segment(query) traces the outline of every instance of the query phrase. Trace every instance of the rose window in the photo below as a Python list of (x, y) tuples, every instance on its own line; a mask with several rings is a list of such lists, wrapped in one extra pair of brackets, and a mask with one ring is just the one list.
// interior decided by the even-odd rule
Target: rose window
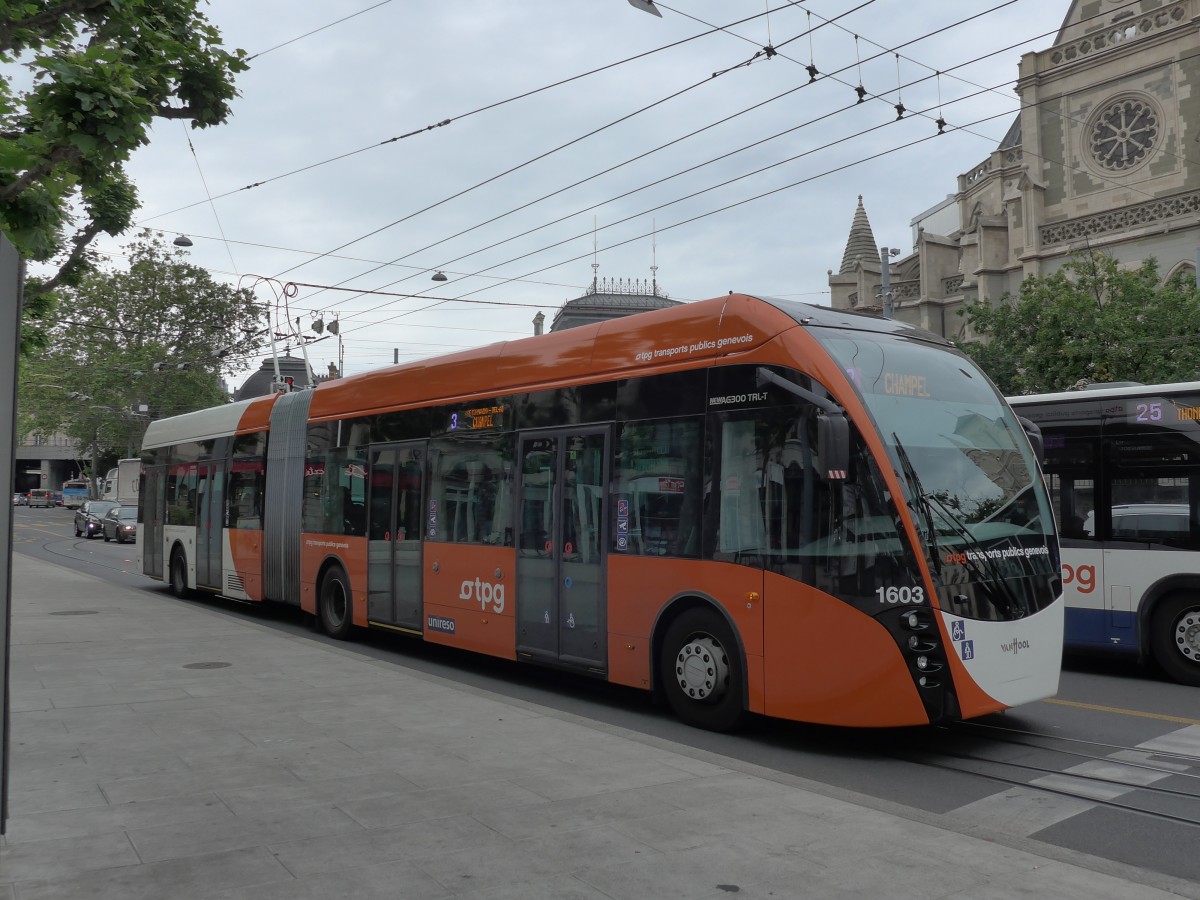
[(1159, 119), (1154, 109), (1147, 102), (1137, 99), (1127, 98), (1118, 101), (1103, 109), (1095, 120), (1092, 132), (1092, 151), (1096, 159), (1104, 168), (1114, 171), (1124, 171), (1135, 167), (1145, 161), (1159, 133)]

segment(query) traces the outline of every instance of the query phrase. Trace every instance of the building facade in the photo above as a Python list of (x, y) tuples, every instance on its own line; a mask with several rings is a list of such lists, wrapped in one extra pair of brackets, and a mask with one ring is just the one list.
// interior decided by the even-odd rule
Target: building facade
[[(649, 280), (627, 279), (600, 279), (595, 277), (582, 296), (565, 302), (553, 318), (550, 331), (555, 332), (617, 318), (632, 314), (679, 305), (680, 301), (671, 300), (661, 291), (655, 277)], [(542, 323), (535, 319), (535, 334)]]
[[(912, 220), (913, 250), (887, 263), (895, 317), (951, 338), (969, 338), (962, 307), (978, 301), (997, 303), (1006, 293), (1015, 296), (1024, 277), (1053, 273), (1080, 251), (1102, 251), (1130, 268), (1153, 256), (1164, 278), (1182, 268), (1195, 271), (1200, 229), (1200, 0), (1074, 0), (1052, 47), (1022, 56), (1016, 89), (1021, 109), (1003, 140), (984, 160), (958, 176), (955, 193)], [(860, 197), (840, 270), (828, 276), (833, 307), (875, 310), (882, 308), (883, 263)]]

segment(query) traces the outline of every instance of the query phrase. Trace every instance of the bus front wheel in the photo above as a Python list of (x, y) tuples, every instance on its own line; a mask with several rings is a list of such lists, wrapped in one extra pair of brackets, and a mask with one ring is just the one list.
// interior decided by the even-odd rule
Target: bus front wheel
[(731, 628), (719, 614), (708, 608), (687, 611), (669, 626), (665, 636), (660, 664), (661, 682), (669, 702), (679, 719), (690, 725), (712, 731), (728, 731), (737, 726), (744, 715), (742, 696), (743, 671), (735, 638)]
[(1165, 674), (1177, 682), (1200, 687), (1200, 600), (1193, 596), (1177, 594), (1166, 598), (1153, 615), (1151, 641), (1153, 657)]
[(322, 630), (331, 637), (342, 640), (349, 638), (352, 628), (352, 597), (347, 577), (342, 567), (334, 566), (327, 571), (322, 579), (319, 591), (317, 616)]
[(176, 549), (171, 556), (169, 573), (170, 577), (170, 589), (173, 595), (181, 599), (187, 598), (190, 593), (187, 582), (187, 570), (186, 559), (182, 551)]

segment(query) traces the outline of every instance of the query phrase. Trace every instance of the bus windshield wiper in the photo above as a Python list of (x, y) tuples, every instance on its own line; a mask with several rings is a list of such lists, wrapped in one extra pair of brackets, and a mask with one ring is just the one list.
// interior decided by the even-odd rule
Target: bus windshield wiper
[(892, 436), (905, 474), (912, 486), (911, 490), (914, 495), (918, 507), (925, 520), (926, 527), (925, 532), (928, 555), (936, 573), (941, 581), (941, 562), (937, 545), (932, 507), (914, 466), (896, 432)]
[[(893, 431), (893, 438), (906, 475), (910, 480), (921, 507), (929, 524), (929, 539), (930, 551), (939, 575), (941, 574), (940, 561), (933, 522), (933, 510), (935, 502), (940, 519), (948, 524), (951, 530), (965, 545), (962, 557), (965, 566), (979, 582), (996, 584), (996, 589), (1001, 595), (1010, 615), (1017, 616), (1021, 606), (1011, 587), (993, 559), (987, 556), (978, 541), (950, 507), (937, 495), (926, 491), (898, 435)], [(984, 592), (984, 596), (998, 609), (1001, 605), (990, 597), (990, 592)]]

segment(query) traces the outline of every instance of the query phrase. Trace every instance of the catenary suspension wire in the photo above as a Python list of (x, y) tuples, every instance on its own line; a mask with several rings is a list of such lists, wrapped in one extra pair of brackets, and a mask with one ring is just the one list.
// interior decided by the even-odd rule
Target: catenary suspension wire
[[(790, 95), (813, 83), (809, 81), (732, 114), (600, 171), (486, 220), (398, 257), (385, 264), (381, 264), (372, 269), (343, 280), (339, 285), (359, 277), (364, 277), (389, 265), (395, 264), (448, 241), (457, 238), (558, 195), (596, 179), (705, 132)], [(435, 267), (422, 268), (416, 275), (425, 274), (433, 268), (441, 269), (460, 260), (559, 223), (572, 216), (591, 211), (601, 206), (679, 176), (696, 170), (704, 166), (790, 133), (827, 117), (823, 116), (785, 130), (771, 137), (753, 143), (682, 171), (677, 172), (651, 183), (612, 198), (605, 199), (583, 209), (535, 227), (519, 234), (489, 245), (479, 250), (456, 257)], [(1014, 3), (1017, 0), (1004, 0), (1006, 1), (988, 10), (970, 16), (935, 30), (899, 46), (903, 47), (938, 34)], [(981, 56), (953, 68), (969, 65), (1006, 51), (1017, 44)], [(742, 38), (724, 26), (710, 26), (726, 32), (736, 37)], [(850, 68), (846, 66), (826, 76), (829, 77)], [(837, 19), (827, 20), (822, 24), (833, 24)], [(857, 7), (841, 15), (846, 15), (862, 7)], [(911, 83), (916, 84), (926, 79), (919, 79)], [(752, 43), (747, 37), (742, 39)], [(1037, 40), (1036, 36), (1028, 40)], [(885, 54), (881, 53), (871, 59)]]
[[(647, 57), (666, 50), (670, 50), (714, 33), (719, 29), (715, 27), (708, 32), (695, 35), (542, 86), (471, 110), (381, 141), (317, 162), (217, 195), (212, 199), (220, 199), (332, 163), (451, 124), (482, 113)], [(139, 224), (189, 209), (206, 201), (196, 201), (190, 204), (140, 220)], [(759, 13), (730, 23), (728, 28), (754, 20), (768, 14)], [(867, 0), (868, 4), (876, 0)]]

